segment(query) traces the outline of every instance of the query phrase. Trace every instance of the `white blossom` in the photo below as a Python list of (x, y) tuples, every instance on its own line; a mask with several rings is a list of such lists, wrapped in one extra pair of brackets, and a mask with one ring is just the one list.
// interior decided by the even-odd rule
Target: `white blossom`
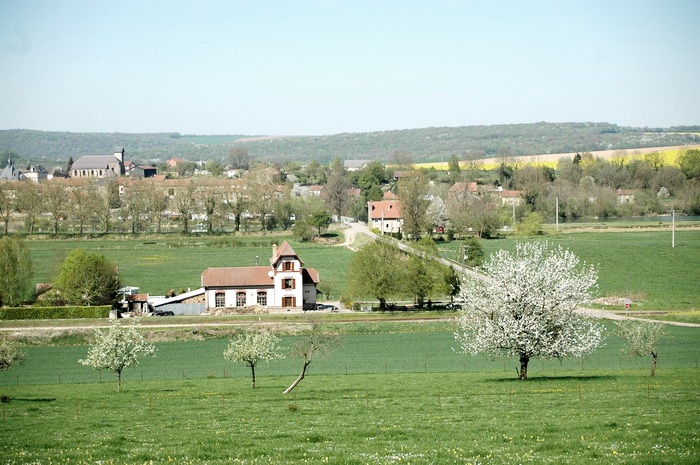
[(268, 331), (260, 332), (248, 332), (237, 338), (230, 341), (227, 348), (224, 352), (224, 358), (229, 361), (240, 363), (244, 363), (251, 368), (252, 380), (252, 387), (255, 388), (255, 368), (260, 361), (267, 361), (278, 358), (282, 358), (282, 355), (277, 352), (279, 339), (272, 333)]
[(95, 329), (95, 343), (89, 348), (87, 357), (78, 361), (83, 365), (92, 367), (99, 370), (105, 369), (117, 374), (118, 380), (118, 390), (121, 390), (121, 373), (124, 368), (139, 366), (139, 355), (154, 355), (155, 347), (145, 341), (143, 337), (136, 329), (136, 322), (126, 329), (116, 320), (112, 320), (110, 328), (106, 331)]
[(553, 358), (586, 356), (601, 344), (603, 326), (574, 312), (577, 307), (590, 299), (590, 290), (595, 287), (597, 279), (597, 269), (580, 262), (575, 254), (562, 248), (550, 249), (546, 242), (517, 243), (515, 254), (502, 250), (492, 255), (483, 268), (484, 277), (465, 275), (461, 290), (461, 296), (464, 302), (464, 315), (457, 320), (462, 331), (454, 334), (463, 352), (474, 355), (482, 353), (499, 356), (519, 356), (521, 361), (521, 378), (526, 378), (527, 361), (532, 357)]

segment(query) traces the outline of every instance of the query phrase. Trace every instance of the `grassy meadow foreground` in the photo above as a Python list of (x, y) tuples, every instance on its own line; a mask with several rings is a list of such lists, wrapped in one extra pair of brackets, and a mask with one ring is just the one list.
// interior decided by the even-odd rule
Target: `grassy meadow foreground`
[[(123, 391), (117, 394), (114, 374), (97, 372), (76, 363), (86, 352), (86, 346), (26, 346), (27, 362), (0, 375), (0, 392), (8, 401), (0, 404), (0, 458), (7, 464), (48, 463), (238, 463), (435, 464), (590, 463), (691, 464), (700, 462), (700, 340), (697, 328), (671, 327), (659, 345), (660, 363), (656, 378), (649, 378), (649, 360), (620, 354), (622, 342), (610, 335), (605, 347), (583, 360), (533, 361), (528, 382), (515, 379), (515, 360), (494, 360), (457, 354), (451, 331), (445, 322), (377, 323), (347, 327), (342, 344), (328, 357), (313, 362), (309, 376), (288, 396), (281, 394), (299, 372), (299, 359), (289, 358), (258, 366), (258, 388), (251, 389), (249, 369), (223, 361), (224, 337), (196, 340), (157, 343), (157, 357), (143, 360), (141, 368), (125, 370)], [(295, 336), (292, 331), (282, 339), (285, 346), (293, 344)]]

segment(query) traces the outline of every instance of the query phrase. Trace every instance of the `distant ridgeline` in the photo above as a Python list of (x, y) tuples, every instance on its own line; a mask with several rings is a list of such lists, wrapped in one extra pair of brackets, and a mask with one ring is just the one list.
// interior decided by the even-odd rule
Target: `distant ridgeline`
[(396, 150), (407, 150), (417, 162), (441, 161), (455, 154), (462, 158), (468, 153), (475, 157), (516, 156), (538, 154), (631, 149), (649, 147), (699, 144), (700, 140), (700, 126), (690, 126), (666, 128), (630, 128), (608, 123), (543, 123), (431, 128), (358, 133), (345, 133), (326, 136), (277, 136), (211, 135), (203, 136), (168, 133), (135, 134), (129, 133), (79, 133), (26, 130), (0, 130), (0, 159), (10, 154), (20, 163), (36, 162), (61, 164), (84, 155), (111, 154), (116, 147), (124, 147), (133, 159), (155, 161), (178, 157), (194, 161), (203, 160), (224, 161), (233, 144), (245, 144), (252, 158), (273, 161), (293, 160), (301, 162), (315, 160), (327, 165), (336, 155), (343, 159), (375, 159), (388, 162), (390, 153)]

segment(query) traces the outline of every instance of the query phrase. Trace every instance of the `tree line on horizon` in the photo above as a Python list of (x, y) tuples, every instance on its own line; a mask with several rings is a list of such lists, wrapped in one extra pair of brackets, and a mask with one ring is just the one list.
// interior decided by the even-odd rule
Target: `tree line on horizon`
[(700, 144), (700, 126), (683, 126), (668, 128), (636, 128), (607, 123), (542, 123), (452, 127), (438, 127), (358, 133), (345, 133), (321, 136), (289, 136), (239, 142), (249, 136), (241, 135), (215, 136), (185, 135), (175, 133), (132, 134), (126, 133), (74, 133), (13, 129), (0, 131), (0, 162), (5, 163), (8, 155), (14, 155), (18, 166), (25, 164), (55, 164), (62, 167), (70, 157), (111, 153), (117, 148), (124, 148), (136, 159), (155, 164), (177, 156), (192, 161), (210, 160), (223, 162), (233, 145), (244, 145), (255, 158), (267, 161), (290, 161), (308, 162), (314, 160), (328, 165), (337, 155), (343, 159), (369, 159), (386, 162), (392, 151), (399, 149), (411, 152), (418, 161), (439, 161), (455, 154), (460, 157), (469, 154), (476, 157), (516, 156), (583, 151), (616, 150), (649, 147)]

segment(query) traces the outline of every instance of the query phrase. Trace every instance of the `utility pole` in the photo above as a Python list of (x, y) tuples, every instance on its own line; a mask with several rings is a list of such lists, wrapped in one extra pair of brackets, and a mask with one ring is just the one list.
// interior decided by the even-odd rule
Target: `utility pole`
[(672, 212), (672, 248), (675, 248), (675, 209), (673, 209)]

